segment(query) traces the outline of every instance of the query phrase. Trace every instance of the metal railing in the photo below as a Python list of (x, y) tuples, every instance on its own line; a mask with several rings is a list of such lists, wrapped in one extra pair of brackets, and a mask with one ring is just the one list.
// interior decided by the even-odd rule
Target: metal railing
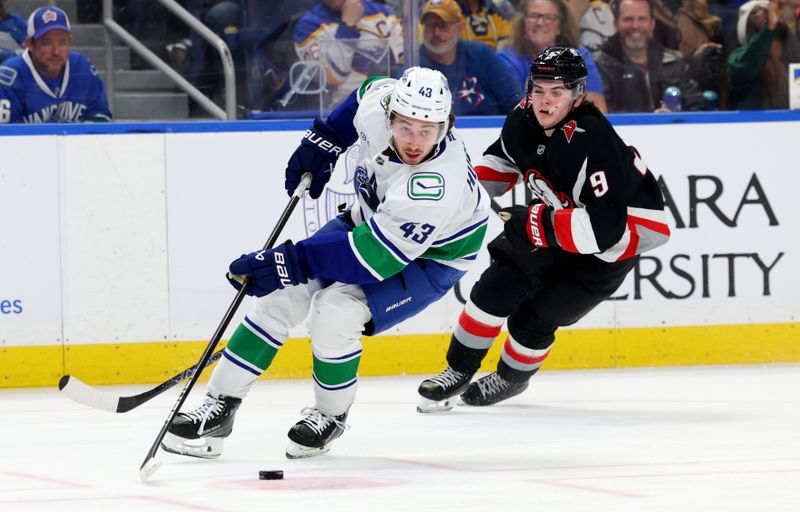
[(223, 65), (224, 76), (225, 110), (223, 110), (169, 65), (113, 20), (113, 0), (103, 0), (103, 23), (105, 27), (105, 53), (107, 94), (112, 113), (114, 109), (114, 75), (112, 34), (120, 39), (152, 66), (163, 72), (210, 114), (220, 119), (236, 120), (236, 83), (233, 60), (227, 44), (210, 29), (174, 0), (156, 0), (186, 23), (218, 51)]
[(403, 17), (404, 27), (404, 59), (405, 65), (409, 67), (418, 65), (419, 61), (419, 41), (418, 39), (419, 31), (412, 28), (419, 26), (421, 9), (419, 3), (411, 0), (406, 0), (403, 6)]

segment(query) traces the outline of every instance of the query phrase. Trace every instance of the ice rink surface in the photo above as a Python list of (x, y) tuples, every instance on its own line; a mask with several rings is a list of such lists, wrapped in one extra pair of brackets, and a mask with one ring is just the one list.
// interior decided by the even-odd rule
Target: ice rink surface
[[(300, 418), (299, 410), (313, 401), (309, 381), (259, 381), (240, 409), (233, 435), (228, 439), (221, 459), (209, 461), (158, 453), (163, 465), (146, 484), (140, 482), (137, 471), (175, 400), (179, 387), (128, 413), (116, 414), (89, 409), (50, 389), (0, 390), (0, 512), (50, 511), (402, 511), (715, 512), (799, 512), (800, 503), (800, 365), (753, 366), (567, 371), (542, 371), (524, 394), (488, 409), (460, 407), (447, 414), (422, 415), (415, 412), (417, 377), (363, 378), (348, 422), (351, 427), (323, 457), (291, 461), (284, 458), (287, 429)], [(283, 481), (259, 481), (258, 470), (279, 469), (286, 473)], [(102, 388), (120, 396), (142, 392), (146, 386)], [(202, 382), (186, 402), (192, 409), (201, 402)]]

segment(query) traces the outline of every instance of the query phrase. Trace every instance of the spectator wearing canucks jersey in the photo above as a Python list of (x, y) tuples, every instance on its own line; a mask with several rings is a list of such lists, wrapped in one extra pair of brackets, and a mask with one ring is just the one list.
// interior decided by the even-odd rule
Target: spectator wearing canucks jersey
[(423, 44), (420, 50), (420, 65), (438, 70), (446, 76), (452, 91), (454, 100), (453, 110), (456, 115), (505, 115), (518, 103), (522, 95), (522, 89), (498, 56), (485, 44), (476, 42), (459, 40), (459, 35), (463, 29), (464, 21), (463, 12), (455, 0), (429, 0), (425, 5), (422, 13), (423, 35)]
[(370, 74), (390, 74), (389, 67), (403, 62), (403, 34), (400, 22), (393, 11), (384, 5), (367, 0), (323, 0), (320, 4), (312, 9), (298, 21), (294, 32), (295, 49), (299, 58), (304, 61), (319, 61), (325, 69), (331, 104), (339, 103)]
[(24, 123), (110, 121), (112, 115), (109, 109), (103, 83), (89, 60), (81, 54), (70, 51), (72, 39), (69, 21), (64, 11), (56, 7), (46, 6), (35, 10), (28, 20), (27, 33), (27, 49), (20, 55), (6, 60), (0, 68), (0, 123)]

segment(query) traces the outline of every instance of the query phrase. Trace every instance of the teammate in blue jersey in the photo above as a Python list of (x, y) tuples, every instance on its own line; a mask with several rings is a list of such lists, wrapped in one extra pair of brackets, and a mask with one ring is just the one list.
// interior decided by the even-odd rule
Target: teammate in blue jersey
[(259, 297), (232, 337), (212, 375), (204, 404), (195, 411), (178, 414), (164, 439), (163, 448), (174, 453), (209, 458), (220, 456), (224, 438), (231, 433), (235, 412), (258, 376), (266, 370), (294, 327), (306, 320), (311, 334), (315, 404), (301, 411), (304, 417), (289, 430), (288, 458), (308, 457), (325, 453), (346, 427), (345, 421), (355, 398), (361, 354), (361, 336), (378, 334), (417, 314), (447, 293), (471, 266), (482, 245), (490, 209), (487, 194), (477, 182), (463, 142), (453, 125), (451, 95), (445, 78), (438, 70), (412, 67), (398, 80), (382, 77), (368, 80), (324, 121), (316, 120), (291, 158), (286, 171), (286, 190), (293, 191), (306, 171), (314, 175), (309, 191), (311, 198), (319, 197), (340, 154), (350, 145), (345, 162), (355, 161), (355, 201), (346, 211), (309, 238), (294, 244), (289, 240), (275, 248), (244, 255), (230, 264), (231, 283), (240, 288), (237, 276), (250, 276), (248, 293)]
[(91, 121), (110, 121), (112, 116), (108, 104), (103, 82), (86, 56), (70, 51), (72, 39), (69, 21), (66, 14), (59, 8), (47, 6), (38, 9), (29, 17), (27, 30), (28, 48), (20, 55), (6, 60), (0, 68), (0, 123), (69, 123)]

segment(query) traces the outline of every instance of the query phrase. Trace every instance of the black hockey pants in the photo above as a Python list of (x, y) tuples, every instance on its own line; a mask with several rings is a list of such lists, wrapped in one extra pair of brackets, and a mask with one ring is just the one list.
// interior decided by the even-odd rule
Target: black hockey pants
[[(629, 271), (635, 266), (638, 256), (621, 262), (605, 263), (593, 256), (568, 253), (559, 249), (537, 249), (532, 252), (498, 251), (490, 245), (493, 261), (471, 290), (470, 299), (478, 308), (494, 316), (506, 317), (510, 335), (524, 347), (537, 350), (545, 349), (553, 343), (557, 328), (575, 323), (616, 291)], [(488, 350), (480, 350), (466, 347), (453, 335), (447, 355), (448, 365), (457, 370), (470, 373), (477, 371)], [(535, 372), (521, 372), (510, 367), (501, 360), (498, 364), (498, 373), (507, 380), (518, 381), (529, 379)]]

